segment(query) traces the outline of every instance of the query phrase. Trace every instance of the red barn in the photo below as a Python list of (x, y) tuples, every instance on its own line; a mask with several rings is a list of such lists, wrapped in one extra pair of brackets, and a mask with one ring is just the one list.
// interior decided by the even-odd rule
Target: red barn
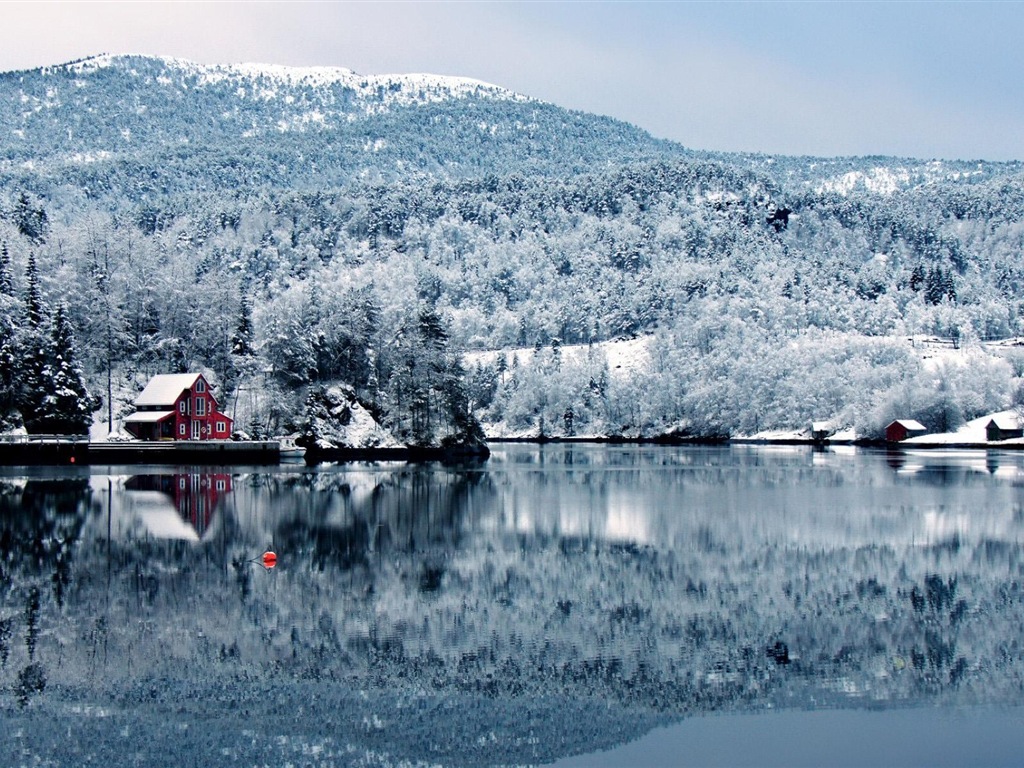
[(219, 406), (202, 374), (190, 373), (158, 375), (153, 377), (133, 404), (137, 410), (124, 420), (125, 428), (134, 436), (143, 440), (197, 440), (228, 439), (232, 433), (233, 422), (231, 418), (219, 412)]
[(899, 442), (911, 437), (923, 435), (927, 433), (927, 428), (923, 425), (915, 420), (904, 419), (891, 422), (885, 429), (886, 439), (889, 442)]

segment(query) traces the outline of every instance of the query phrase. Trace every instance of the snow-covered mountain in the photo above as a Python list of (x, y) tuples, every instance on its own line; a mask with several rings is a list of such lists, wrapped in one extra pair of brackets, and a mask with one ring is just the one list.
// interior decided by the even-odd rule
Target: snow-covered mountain
[[(157, 64), (163, 64), (163, 73), (156, 76), (155, 83), (170, 88), (208, 87), (226, 82), (241, 90), (235, 92), (241, 97), (246, 97), (245, 89), (261, 86), (261, 90), (253, 90), (250, 95), (265, 101), (271, 101), (281, 96), (286, 104), (295, 100), (287, 94), (279, 94), (278, 88), (304, 87), (317, 94), (326, 106), (333, 100), (327, 94), (333, 91), (354, 92), (357, 99), (366, 103), (401, 104), (421, 103), (465, 96), (485, 96), (498, 99), (527, 99), (506, 89), (471, 78), (425, 74), (362, 75), (346, 68), (336, 67), (302, 67), (252, 63), (205, 65), (178, 58), (104, 54), (53, 67), (43, 67), (41, 73), (50, 75), (66, 72), (85, 78), (100, 70), (118, 68), (148, 84), (154, 82), (151, 72), (140, 71), (139, 64), (144, 71)], [(75, 85), (81, 87), (86, 84), (79, 79)]]
[[(271, 185), (292, 187), (335, 186), (369, 174), (390, 177), (423, 174), (445, 177), (519, 169), (551, 173), (626, 156), (640, 156), (680, 150), (624, 123), (568, 111), (477, 80), (426, 74), (362, 75), (340, 68), (257, 65), (203, 65), (172, 58), (103, 55), (63, 65), (0, 75), (0, 177), (34, 179), (36, 185), (69, 172), (94, 193), (112, 189), (127, 197), (155, 191)], [(158, 186), (151, 190), (150, 175), (160, 177)], [(123, 184), (111, 177), (128, 176)]]
[(530, 99), (497, 86), (467, 78), (426, 74), (362, 75), (347, 69), (334, 67), (292, 67), (249, 63), (225, 65), (205, 65), (168, 57), (120, 56), (102, 55), (55, 67), (44, 68), (41, 73), (48, 85), (45, 98), (26, 92), (26, 112), (58, 108), (64, 99), (80, 104), (86, 90), (97, 91), (111, 75), (122, 78), (129, 88), (151, 96), (183, 101), (192, 93), (208, 91), (221, 98), (226, 91), (234, 97), (232, 107), (212, 116), (222, 122), (237, 125), (254, 116), (250, 105), (259, 105), (261, 116), (242, 135), (258, 135), (268, 129), (280, 132), (333, 127), (396, 107), (406, 107), (462, 99), (509, 100), (525, 102)]

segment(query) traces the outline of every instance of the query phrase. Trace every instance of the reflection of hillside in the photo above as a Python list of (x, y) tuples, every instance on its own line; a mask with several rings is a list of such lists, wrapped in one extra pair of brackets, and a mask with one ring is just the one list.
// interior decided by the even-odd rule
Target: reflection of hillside
[(369, 564), (370, 554), (394, 551), (409, 552), (458, 548), (474, 504), (489, 503), (489, 481), (483, 473), (448, 471), (432, 465), (401, 465), (393, 469), (369, 469), (333, 474), (311, 474), (290, 478), (283, 487), (273, 475), (253, 475), (240, 490), (239, 512), (244, 536), (257, 539), (263, 530), (283, 553), (300, 558), (310, 557), (319, 568), (332, 564), (346, 568)]
[[(882, 455), (856, 458), (793, 452), (740, 454), (734, 462), (723, 449), (702, 456), (670, 450), (535, 449), (499, 451), (487, 471), (448, 469), (435, 466), (350, 466), (320, 472), (259, 473), (235, 477), (229, 506), (232, 528), (222, 528), (216, 542), (183, 544), (151, 556), (143, 540), (109, 556), (102, 539), (84, 538), (63, 610), (47, 610), (39, 657), (50, 666), (60, 659), (62, 682), (104, 702), (115, 689), (143, 713), (200, 705), (208, 699), (242, 701), (257, 717), (271, 709), (247, 693), (253, 686), (308, 685), (365, 691), (378, 709), (362, 713), (354, 700), (342, 714), (309, 700), (304, 711), (319, 720), (380, 723), (381, 740), (404, 744), (397, 732), (413, 717), (422, 729), (419, 744), (442, 744), (446, 755), (477, 754), (465, 731), (451, 729), (450, 705), (473, 723), (473, 710), (514, 721), (533, 718), (541, 702), (574, 702), (561, 716), (581, 712), (592, 702), (649, 723), (653, 713), (854, 703), (1013, 702), (1024, 700), (1024, 659), (1013, 651), (1024, 619), (1024, 521), (1019, 488), (996, 473), (973, 472), (952, 488), (895, 473)], [(495, 762), (534, 762), (559, 753), (557, 732), (595, 733), (548, 710), (548, 722), (530, 721), (547, 748), (514, 738), (523, 738), (513, 727), (496, 735)], [(106, 490), (95, 490), (89, 508), (91, 531), (103, 531)], [(271, 572), (250, 561), (265, 545), (274, 545), (280, 564)], [(111, 508), (126, 506), (129, 495), (145, 492), (113, 486)], [(438, 760), (409, 743), (402, 757)], [(345, 738), (369, 740), (379, 727), (356, 729)], [(25, 662), (23, 645), (12, 647), (12, 670)]]

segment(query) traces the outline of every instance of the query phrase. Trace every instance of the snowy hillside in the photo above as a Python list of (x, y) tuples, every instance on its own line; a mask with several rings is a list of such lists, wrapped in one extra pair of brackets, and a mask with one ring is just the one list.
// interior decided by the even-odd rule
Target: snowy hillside
[[(362, 75), (347, 69), (334, 67), (296, 67), (251, 63), (219, 65), (204, 65), (169, 57), (156, 57), (100, 55), (65, 65), (45, 68), (42, 74), (55, 78), (67, 72), (76, 76), (72, 83), (75, 88), (89, 88), (91, 77), (105, 70), (114, 69), (138, 81), (138, 87), (150, 87), (182, 93), (187, 90), (231, 86), (240, 110), (247, 101), (273, 105), (291, 118), (280, 124), (282, 130), (307, 124), (325, 125), (352, 119), (360, 114), (370, 114), (395, 105), (407, 106), (467, 97), (526, 101), (524, 97), (497, 86), (468, 78), (424, 74)], [(55, 108), (61, 105), (55, 92), (50, 100), (39, 102), (27, 97), (26, 108)], [(162, 69), (154, 71), (154, 65), (162, 65)]]
[[(427, 74), (361, 75), (343, 68), (311, 67), (302, 68), (255, 64), (202, 65), (178, 59), (123, 55), (103, 55), (64, 65), (0, 75), (0, 178), (46, 181), (63, 168), (94, 195), (111, 192), (132, 197), (206, 188), (231, 188), (267, 185), (304, 188), (334, 186), (369, 176), (434, 175), (445, 177), (518, 168), (548, 173), (571, 164), (581, 169), (587, 161), (605, 162), (619, 155), (679, 154), (679, 150), (623, 123), (567, 111), (474, 79)], [(585, 147), (582, 156), (566, 151), (572, 146)]]
[[(1024, 350), (1009, 344), (962, 367), (921, 356), (906, 339), (927, 337), (969, 355), (995, 340), (1023, 337), (1024, 165), (889, 158), (796, 158), (695, 152), (616, 121), (539, 102), (472, 79), (421, 75), (362, 76), (343, 69), (197, 64), (166, 58), (103, 56), (68, 65), (0, 75), (0, 300), (0, 345), (14, 373), (0, 383), (0, 418), (15, 427), (39, 334), (53, 335), (39, 318), (66, 302), (85, 374), (102, 389), (112, 367), (114, 379), (172, 371), (211, 370), (228, 402), (258, 403), (240, 428), (274, 435), (297, 430), (310, 386), (345, 382), (400, 442), (431, 442), (471, 411), (497, 435), (721, 436), (805, 429), (811, 421), (828, 420), (873, 437), (893, 418), (914, 418), (940, 432), (1024, 400)], [(641, 338), (644, 352), (617, 363), (612, 352)], [(259, 380), (260, 398), (240, 390)]]

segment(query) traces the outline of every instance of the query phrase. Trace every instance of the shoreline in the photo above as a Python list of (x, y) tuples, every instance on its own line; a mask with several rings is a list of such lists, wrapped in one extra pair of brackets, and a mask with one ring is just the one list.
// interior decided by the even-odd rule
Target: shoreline
[[(362, 448), (308, 448), (301, 461), (309, 467), (322, 463), (373, 462), (402, 462), (483, 463), (490, 457), (489, 445), (606, 445), (703, 446), (744, 445), (759, 446), (805, 446), (820, 450), (830, 447), (845, 447), (883, 449), (893, 452), (920, 450), (1024, 450), (1024, 440), (989, 442), (888, 441), (863, 439), (835, 441), (804, 438), (703, 437), (662, 435), (653, 437), (585, 436), (496, 437), (479, 446)], [(0, 441), (0, 466), (81, 466), (127, 464), (183, 465), (249, 465), (276, 466), (291, 463), (282, 455), (278, 441), (189, 441), (158, 443), (131, 442), (107, 443), (68, 438), (48, 440), (24, 438), (14, 441)]]
[(963, 441), (948, 442), (930, 441), (915, 442), (907, 441), (893, 442), (882, 439), (859, 438), (852, 440), (836, 440), (792, 437), (784, 438), (733, 437), (688, 437), (666, 436), (629, 438), (617, 436), (560, 437), (545, 436), (541, 437), (500, 437), (488, 438), (488, 444), (602, 444), (682, 446), (695, 445), (765, 445), (825, 447), (853, 447), (883, 449), (894, 451), (951, 449), (962, 450), (1024, 450), (1024, 440), (1019, 439), (989, 442)]
[[(252, 441), (238, 441), (94, 442), (71, 436), (50, 436), (42, 437), (20, 436), (12, 440), (0, 440), (0, 466), (83, 466), (129, 464), (178, 465), (239, 465), (277, 466), (289, 462), (283, 454), (278, 440)], [(308, 465), (329, 462), (381, 461), (408, 462), (463, 462), (486, 461), (491, 452), (485, 443), (471, 446), (368, 448), (308, 448), (301, 460)]]

